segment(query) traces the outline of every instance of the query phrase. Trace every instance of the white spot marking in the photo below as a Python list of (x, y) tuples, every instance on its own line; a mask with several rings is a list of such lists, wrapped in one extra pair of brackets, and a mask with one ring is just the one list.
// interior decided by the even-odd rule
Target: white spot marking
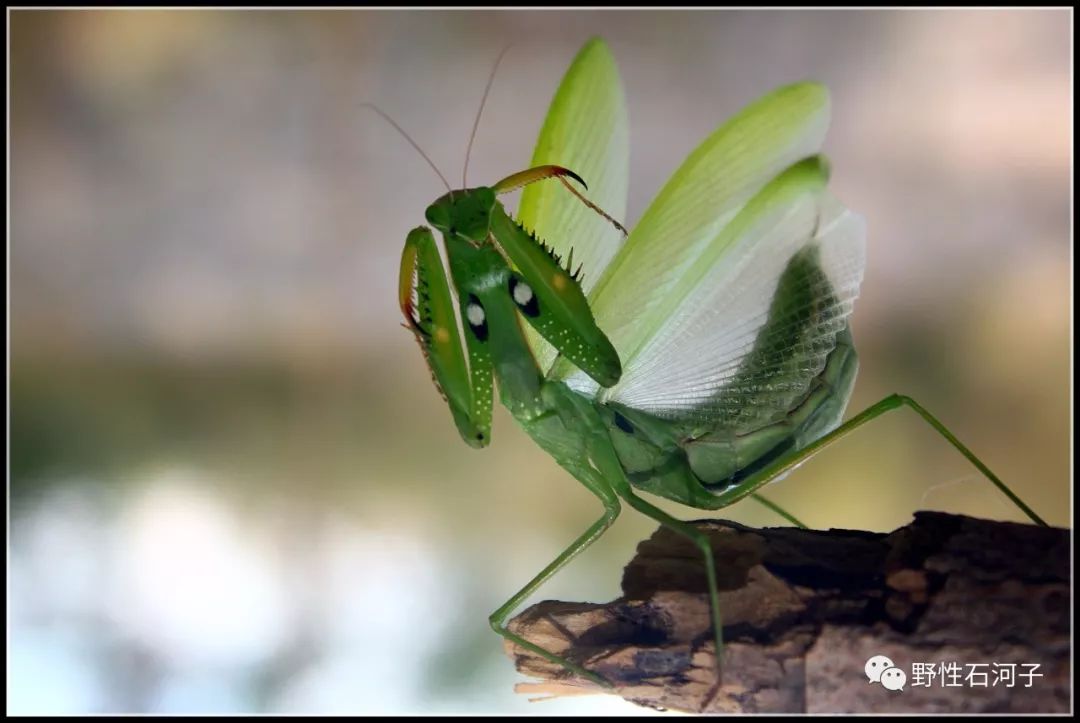
[(527, 305), (533, 299), (533, 293), (531, 288), (526, 282), (520, 282), (515, 285), (513, 293), (514, 300), (521, 306)]
[(467, 306), (467, 317), (470, 324), (475, 327), (481, 326), (485, 320), (485, 313), (482, 307), (474, 303)]

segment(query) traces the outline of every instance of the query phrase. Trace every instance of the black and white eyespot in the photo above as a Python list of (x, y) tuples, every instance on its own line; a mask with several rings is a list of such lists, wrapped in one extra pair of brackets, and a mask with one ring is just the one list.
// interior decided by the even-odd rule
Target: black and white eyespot
[(479, 341), (485, 341), (488, 336), (488, 329), (485, 310), (479, 300), (475, 295), (470, 295), (466, 304), (465, 313), (466, 320), (471, 330)]
[(509, 279), (509, 290), (512, 298), (520, 310), (529, 317), (536, 317), (540, 312), (537, 298), (531, 287), (523, 280), (518, 279), (515, 275), (511, 275)]
[(474, 326), (482, 326), (485, 322), (485, 315), (482, 307), (476, 304), (470, 303), (467, 309), (467, 315), (470, 324)]

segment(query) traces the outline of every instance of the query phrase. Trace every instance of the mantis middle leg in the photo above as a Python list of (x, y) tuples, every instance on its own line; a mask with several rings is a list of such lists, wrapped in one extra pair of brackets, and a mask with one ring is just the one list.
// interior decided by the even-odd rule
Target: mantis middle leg
[(490, 625), (498, 634), (520, 646), (554, 663), (561, 665), (582, 676), (605, 687), (612, 686), (609, 682), (578, 664), (544, 649), (509, 631), (505, 624), (510, 614), (543, 583), (600, 537), (614, 522), (620, 511), (620, 503), (615, 493), (602, 477), (584, 470), (574, 475), (603, 502), (604, 514), (556, 558), (520, 590), (489, 616)]
[(589, 447), (592, 461), (616, 493), (628, 504), (640, 512), (690, 539), (702, 552), (706, 572), (715, 645), (717, 679), (720, 679), (723, 648), (722, 623), (714, 558), (710, 541), (706, 535), (692, 525), (675, 518), (637, 495), (633, 489), (606, 432), (602, 429), (596, 429), (592, 434)]

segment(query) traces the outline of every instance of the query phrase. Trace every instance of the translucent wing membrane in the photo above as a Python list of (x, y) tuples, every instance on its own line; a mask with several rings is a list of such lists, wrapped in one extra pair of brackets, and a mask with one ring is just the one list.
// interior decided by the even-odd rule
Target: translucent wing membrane
[[(553, 164), (566, 167), (583, 178), (588, 185), (587, 198), (617, 219), (624, 220), (627, 202), (629, 150), (628, 125), (623, 90), (615, 62), (603, 41), (595, 37), (580, 51), (561, 82), (544, 123), (532, 160), (531, 166)], [(622, 234), (607, 221), (591, 210), (557, 181), (530, 184), (522, 193), (518, 214), (519, 222), (550, 246), (558, 256), (568, 260), (573, 249), (574, 272), (580, 266), (582, 273), (581, 286), (587, 296), (623, 242)], [(555, 349), (529, 327), (526, 333), (541, 369), (546, 372), (555, 358)]]
[[(827, 89), (811, 82), (781, 87), (750, 105), (712, 134), (686, 159), (644, 214), (619, 254), (609, 264), (590, 296), (596, 321), (615, 345), (625, 366), (634, 360), (651, 337), (668, 324), (674, 309), (690, 291), (684, 282), (691, 270), (701, 266), (714, 241), (749, 199), (785, 168), (819, 151), (830, 119)], [(552, 378), (571, 378), (575, 369), (561, 361), (551, 372)]]
[(666, 325), (654, 334), (624, 371), (621, 383), (603, 392), (601, 397), (666, 417), (697, 420), (714, 428), (740, 432), (754, 430), (781, 418), (808, 394), (812, 380), (821, 372), (839, 331), (846, 326), (863, 275), (865, 224), (824, 190), (824, 176), (816, 183), (811, 172), (800, 178), (780, 176), (733, 221), (721, 263), (712, 263), (699, 276)]

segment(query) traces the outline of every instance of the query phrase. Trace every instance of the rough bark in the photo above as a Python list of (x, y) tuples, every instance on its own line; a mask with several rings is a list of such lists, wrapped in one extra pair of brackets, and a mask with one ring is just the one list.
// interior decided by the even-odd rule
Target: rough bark
[[(519, 685), (519, 691), (554, 695), (612, 692), (643, 706), (694, 712), (1068, 712), (1071, 706), (1070, 587), (1070, 531), (927, 512), (916, 514), (914, 522), (889, 534), (844, 530), (754, 529), (716, 519), (693, 523), (709, 535), (716, 560), (724, 623), (723, 677), (718, 684), (701, 551), (664, 527), (642, 543), (623, 575), (623, 597), (606, 604), (543, 602), (511, 620), (510, 629), (553, 652), (578, 661), (615, 684), (606, 690), (509, 643), (506, 648), (520, 671), (545, 682)], [(890, 690), (869, 681), (864, 669), (869, 657), (884, 654), (908, 676), (903, 690)], [(918, 663), (956, 663), (960, 679), (934, 677), (930, 686), (920, 685), (912, 665)], [(1008, 664), (1016, 664), (1013, 686), (1001, 678)]]

